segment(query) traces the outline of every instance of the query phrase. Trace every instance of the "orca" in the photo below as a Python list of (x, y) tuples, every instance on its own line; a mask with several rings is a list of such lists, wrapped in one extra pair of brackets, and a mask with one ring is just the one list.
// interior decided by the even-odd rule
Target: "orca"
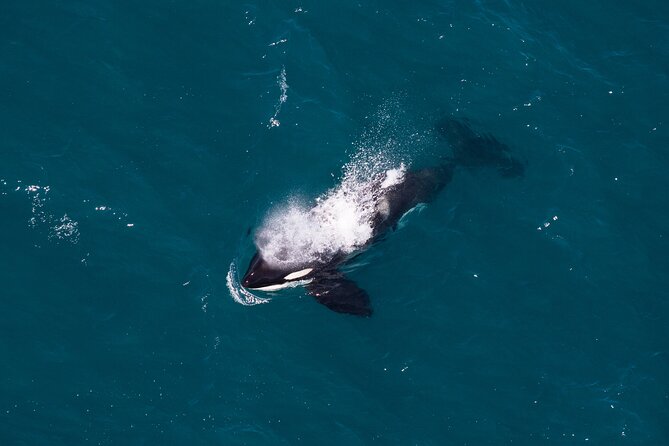
[(286, 287), (305, 286), (308, 294), (327, 307), (336, 312), (368, 317), (372, 315), (372, 307), (367, 293), (341, 272), (341, 268), (359, 254), (383, 238), (397, 227), (402, 217), (419, 205), (429, 203), (452, 179), (454, 173), (458, 168), (471, 169), (487, 167), (496, 169), (502, 177), (512, 178), (522, 176), (526, 165), (513, 155), (508, 147), (489, 134), (475, 132), (466, 118), (449, 118), (441, 119), (436, 126), (437, 134), (450, 145), (451, 154), (442, 158), (436, 166), (403, 172), (389, 171), (377, 180), (369, 183), (369, 196), (373, 198), (373, 211), (369, 216), (372, 231), (367, 241), (351, 253), (333, 251), (324, 256), (303, 262), (292, 262), (280, 263), (267, 261), (261, 249), (257, 249), (241, 282), (245, 288), (264, 291), (275, 291)]

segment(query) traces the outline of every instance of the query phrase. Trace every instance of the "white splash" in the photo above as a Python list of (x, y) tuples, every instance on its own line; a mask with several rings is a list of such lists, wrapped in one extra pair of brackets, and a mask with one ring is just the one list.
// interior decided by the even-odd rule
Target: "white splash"
[(27, 195), (31, 197), (32, 212), (32, 216), (29, 222), (29, 226), (33, 228), (37, 227), (38, 223), (49, 224), (54, 217), (50, 214), (44, 211), (44, 207), (48, 199), (48, 194), (50, 190), (50, 186), (30, 185), (23, 189)]
[(406, 168), (402, 162), (398, 169), (393, 169), (386, 171), (386, 176), (380, 186), (383, 189), (387, 189), (402, 182), (403, 181)]
[(277, 118), (281, 110), (282, 106), (288, 99), (287, 93), (289, 86), (287, 83), (287, 79), (285, 65), (281, 70), (280, 74), (277, 78), (277, 83), (280, 88), (281, 93), (278, 101), (275, 107), (274, 115), (270, 118), (268, 128), (278, 127), (280, 125), (280, 121)]
[(347, 169), (341, 184), (318, 197), (314, 206), (310, 206), (294, 198), (290, 199), (288, 203), (277, 207), (270, 212), (256, 234), (255, 242), (263, 257), (268, 263), (285, 267), (308, 264), (315, 261), (325, 262), (338, 254), (349, 255), (362, 248), (373, 236), (373, 219), (378, 209), (380, 197), (385, 189), (398, 182), (403, 177), (406, 166), (402, 163), (399, 167), (378, 173), (372, 164), (366, 164), (370, 175), (360, 176), (360, 165), (353, 169)]
[(276, 46), (287, 42), (289, 40), (286, 38), (284, 38), (277, 41), (273, 42), (268, 45), (270, 47)]
[(79, 241), (79, 235), (78, 222), (74, 221), (65, 213), (60, 219), (55, 220), (55, 224), (50, 228), (49, 239), (67, 240), (75, 244)]
[(408, 138), (402, 133), (405, 129), (397, 124), (398, 113), (394, 104), (385, 104), (378, 115), (375, 125), (364, 133), (356, 145), (357, 149), (343, 167), (341, 182), (315, 199), (315, 204), (293, 197), (270, 211), (256, 233), (255, 242), (264, 259), (271, 264), (287, 268), (317, 262), (325, 262), (337, 255), (350, 255), (363, 248), (374, 235), (373, 220), (378, 212), (383, 213), (388, 204), (383, 198), (388, 189), (402, 181), (409, 164), (408, 160), (415, 134), (411, 134)]
[(257, 305), (269, 302), (272, 299), (256, 296), (240, 285), (239, 280), (238, 280), (236, 263), (234, 260), (230, 265), (230, 267), (226, 277), (226, 284), (232, 298), (238, 303), (247, 306)]
[[(48, 240), (67, 241), (74, 244), (78, 243), (80, 235), (78, 222), (66, 214), (59, 218), (49, 210), (49, 193), (51, 189), (48, 185), (44, 186), (36, 184), (23, 185), (22, 180), (17, 180), (14, 192), (23, 192), (29, 197), (31, 206), (31, 216), (28, 222), (28, 226), (33, 229), (37, 229), (41, 227), (48, 227)], [(0, 182), (3, 186), (7, 186), (7, 181), (3, 179)]]

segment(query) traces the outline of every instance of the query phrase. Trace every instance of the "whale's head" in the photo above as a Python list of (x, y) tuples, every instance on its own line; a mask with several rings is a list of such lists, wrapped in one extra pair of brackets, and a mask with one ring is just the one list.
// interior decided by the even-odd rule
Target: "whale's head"
[(268, 291), (272, 291), (295, 285), (295, 282), (311, 279), (314, 268), (306, 265), (289, 268), (272, 265), (265, 260), (258, 251), (252, 259), (247, 270), (242, 280), (242, 285), (247, 288)]

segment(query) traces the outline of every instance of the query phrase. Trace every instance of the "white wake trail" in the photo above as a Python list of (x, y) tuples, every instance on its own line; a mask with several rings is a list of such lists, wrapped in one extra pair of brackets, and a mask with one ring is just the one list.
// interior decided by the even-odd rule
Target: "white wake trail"
[(230, 265), (230, 267), (226, 277), (226, 284), (229, 291), (234, 300), (238, 303), (247, 306), (249, 306), (267, 303), (271, 300), (270, 298), (260, 297), (253, 294), (243, 287), (241, 285), (238, 280), (236, 263), (234, 260)]

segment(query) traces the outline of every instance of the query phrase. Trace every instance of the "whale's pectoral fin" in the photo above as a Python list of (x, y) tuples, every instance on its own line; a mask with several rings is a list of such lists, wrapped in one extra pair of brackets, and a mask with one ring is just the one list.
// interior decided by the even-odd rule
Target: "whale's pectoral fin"
[(365, 291), (358, 287), (356, 283), (346, 278), (340, 274), (329, 276), (317, 277), (310, 283), (306, 286), (308, 293), (312, 296), (320, 303), (332, 310), (336, 312), (368, 317), (372, 315), (372, 310), (369, 297)]

